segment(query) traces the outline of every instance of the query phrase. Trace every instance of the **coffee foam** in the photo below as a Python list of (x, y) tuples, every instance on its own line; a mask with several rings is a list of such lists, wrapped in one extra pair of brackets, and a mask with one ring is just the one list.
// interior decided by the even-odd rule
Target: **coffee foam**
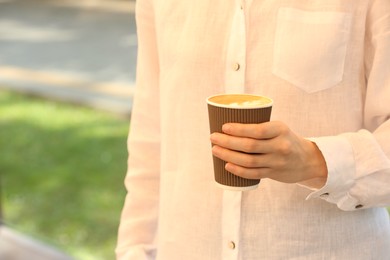
[(253, 95), (239, 94), (228, 94), (224, 95), (220, 95), (211, 97), (208, 99), (209, 103), (214, 104), (212, 105), (234, 108), (249, 108), (264, 107), (269, 106), (273, 103), (271, 99), (266, 97)]

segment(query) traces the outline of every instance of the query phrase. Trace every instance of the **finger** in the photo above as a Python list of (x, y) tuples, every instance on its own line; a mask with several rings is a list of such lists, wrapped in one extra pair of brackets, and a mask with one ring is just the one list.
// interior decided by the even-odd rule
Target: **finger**
[(218, 133), (213, 133), (210, 137), (211, 142), (216, 145), (232, 150), (239, 151), (247, 153), (255, 153), (260, 154), (269, 153), (273, 151), (272, 143), (269, 139), (259, 140), (251, 138), (243, 137), (239, 137)]
[(260, 179), (267, 178), (270, 174), (271, 169), (266, 167), (260, 168), (247, 168), (230, 163), (225, 164), (225, 169), (229, 172), (233, 174), (244, 178), (251, 179)]
[(278, 136), (283, 132), (288, 130), (286, 126), (280, 122), (274, 121), (269, 121), (271, 122), (266, 122), (258, 124), (250, 124), (228, 123), (223, 125), (222, 129), (224, 133), (235, 136), (243, 137), (247, 137), (257, 139), (269, 139), (274, 138)]
[(228, 162), (247, 168), (252, 168), (269, 167), (269, 160), (267, 160), (268, 156), (260, 154), (249, 154), (235, 151), (231, 150), (215, 145), (214, 145), (212, 149), (212, 154), (217, 157), (224, 161)]

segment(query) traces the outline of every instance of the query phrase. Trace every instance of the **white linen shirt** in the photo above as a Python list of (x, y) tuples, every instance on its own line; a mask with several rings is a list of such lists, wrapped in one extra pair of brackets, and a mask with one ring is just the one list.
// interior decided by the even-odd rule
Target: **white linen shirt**
[[(390, 259), (390, 236), (389, 215), (384, 207), (390, 204), (390, 0), (384, 0), (241, 0), (137, 0), (136, 14), (139, 44), (137, 71), (137, 87), (128, 142), (129, 153), (128, 168), (125, 184), (128, 191), (122, 215), (116, 252), (118, 259), (158, 259), (162, 260), (221, 259)], [(243, 192), (225, 191), (217, 187), (214, 182), (206, 97), (219, 93), (253, 93), (271, 97), (274, 101), (271, 120), (284, 121), (294, 132), (315, 142), (324, 155), (328, 169), (327, 183), (320, 189), (314, 189), (308, 184), (285, 184), (264, 178), (256, 190)]]

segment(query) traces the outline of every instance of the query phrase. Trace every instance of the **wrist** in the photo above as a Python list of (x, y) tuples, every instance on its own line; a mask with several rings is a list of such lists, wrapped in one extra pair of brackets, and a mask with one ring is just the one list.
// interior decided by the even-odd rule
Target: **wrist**
[(313, 171), (315, 175), (314, 177), (317, 178), (321, 178), (326, 179), (328, 174), (328, 171), (325, 159), (322, 153), (318, 147), (315, 142), (310, 141), (313, 147), (313, 152), (315, 160), (314, 167)]
[(322, 187), (326, 184), (328, 173), (328, 171), (325, 159), (322, 153), (315, 143), (311, 141), (308, 142), (310, 142), (311, 150), (310, 154), (312, 155), (311, 157), (311, 161), (309, 169), (309, 177), (305, 180), (297, 183), (301, 184), (313, 188), (318, 189)]

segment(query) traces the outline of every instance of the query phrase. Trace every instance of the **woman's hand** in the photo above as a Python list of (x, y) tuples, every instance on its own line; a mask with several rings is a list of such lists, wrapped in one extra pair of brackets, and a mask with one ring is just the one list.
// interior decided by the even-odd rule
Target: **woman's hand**
[(275, 121), (258, 124), (247, 124), (229, 123), (222, 126), (223, 134), (219, 133), (213, 133), (210, 138), (214, 145), (212, 149), (213, 155), (227, 162), (225, 167), (227, 171), (242, 177), (252, 179), (267, 178), (286, 183), (294, 183), (301, 182), (316, 178), (320, 178), (323, 185), (326, 181), (327, 173), (326, 163), (320, 151), (314, 143), (299, 136), (293, 133), (284, 123)]

